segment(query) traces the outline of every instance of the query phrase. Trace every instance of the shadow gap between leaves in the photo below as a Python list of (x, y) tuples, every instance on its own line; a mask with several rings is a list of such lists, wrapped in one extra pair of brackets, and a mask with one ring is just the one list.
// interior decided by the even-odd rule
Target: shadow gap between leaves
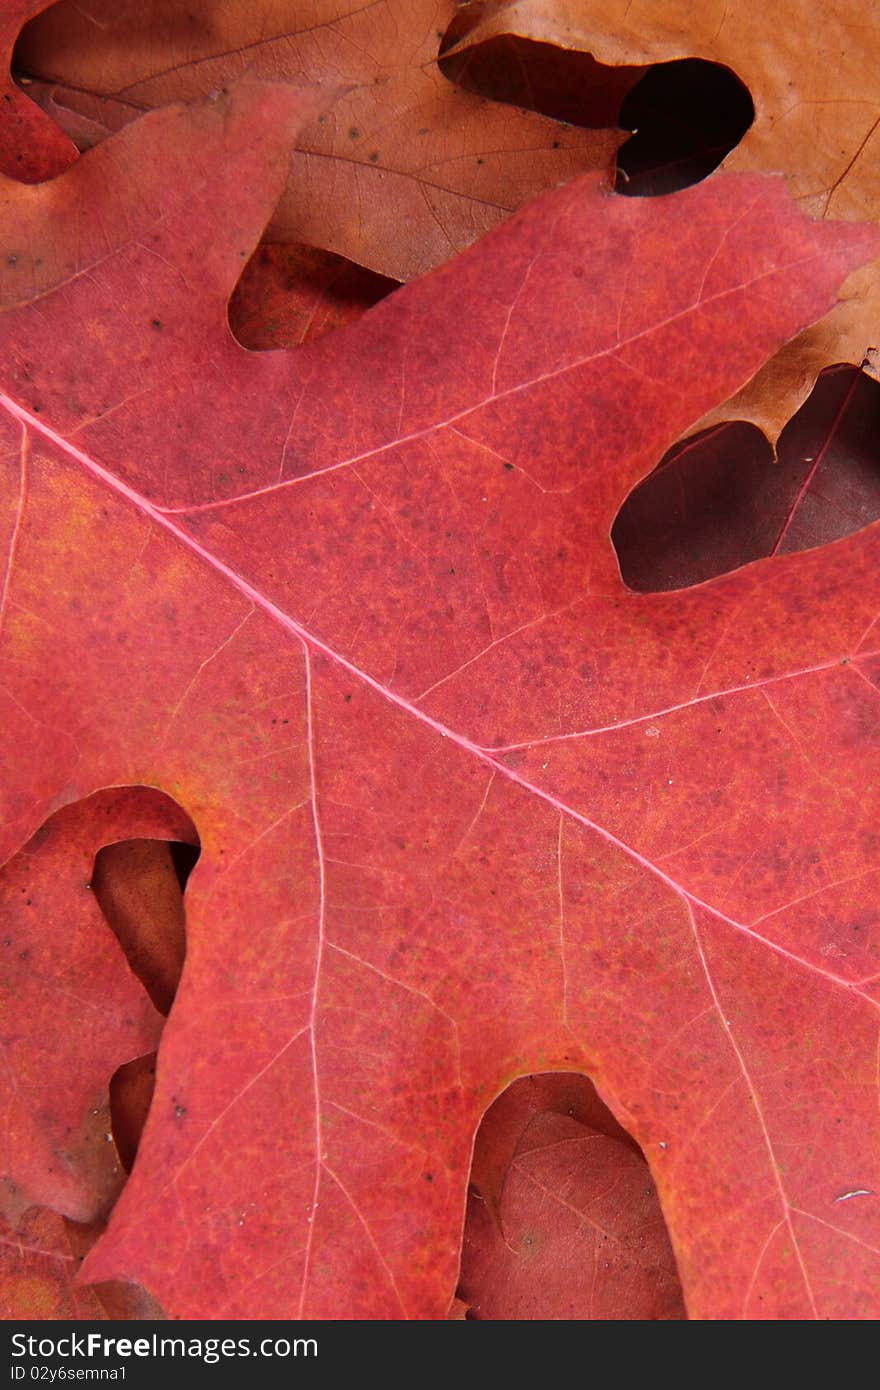
[(364, 313), (399, 287), (399, 283), (332, 252), (304, 245), (261, 243), (250, 257), (229, 300), (227, 315), (231, 332), (242, 347), (252, 352), (293, 348), (318, 339), (360, 318)]
[(626, 196), (648, 197), (667, 194), (692, 186), (707, 177), (741, 141), (754, 121), (755, 107), (747, 87), (730, 68), (701, 59), (686, 58), (650, 66), (622, 100), (618, 124), (633, 133), (618, 152), (615, 191)]
[[(198, 844), (150, 839), (134, 839), (107, 846), (97, 853), (91, 886), (100, 909), (157, 1010), (168, 1016), (178, 986), (186, 954), (185, 887), (201, 852)], [(152, 1102), (158, 1053), (154, 1052), (126, 1062), (115, 1071), (109, 1084), (111, 1131), (120, 1162), (127, 1173), (131, 1173)], [(110, 1317), (142, 1320), (164, 1318), (164, 1311), (148, 1291), (116, 1280), (94, 1286)], [(67, 1221), (68, 1237), (82, 1259), (100, 1232)]]
[[(106, 920), (122, 948), (132, 970), (143, 985), (156, 1009), (166, 1016), (170, 1011), (182, 973), (186, 950), (184, 889), (200, 852), (197, 844), (152, 839), (131, 839), (104, 846), (96, 856), (91, 888)], [(152, 1100), (157, 1053), (150, 1053), (120, 1065), (110, 1080), (110, 1103), (112, 1132), (121, 1163), (130, 1173)]]
[[(178, 986), (186, 954), (185, 887), (201, 853), (198, 844), (150, 839), (132, 839), (105, 846), (96, 856), (91, 888), (107, 922), (156, 1008), (167, 1017)], [(119, 1159), (126, 1173), (132, 1170), (152, 1102), (158, 1053), (154, 1051), (123, 1064), (114, 1071), (109, 1084), (111, 1131)], [(147, 1290), (117, 1280), (93, 1286), (110, 1317), (140, 1320), (165, 1318), (164, 1310)], [(81, 1261), (103, 1230), (66, 1221), (68, 1239)]]
[(587, 1077), (573, 1073), (546, 1073), (515, 1079), (486, 1111), (475, 1138), (458, 1290), (449, 1316), (475, 1320), (680, 1320), (686, 1318), (681, 1284), (653, 1179), (641, 1149), (608, 1109)]
[(512, 34), (495, 36), (469, 47), (455, 48), (466, 38), (479, 17), (480, 6), (465, 6), (449, 25), (439, 47), (438, 66), (448, 81), (478, 95), (524, 108), (558, 121), (586, 128), (618, 127), (633, 133), (618, 152), (615, 191), (626, 196), (656, 196), (689, 187), (707, 177), (740, 142), (755, 118), (750, 92), (740, 78), (726, 66), (697, 58), (684, 58), (648, 66), (612, 66), (597, 61), (592, 54)]
[(880, 384), (857, 368), (843, 363), (823, 371), (807, 401), (785, 427), (779, 439), (776, 461), (764, 435), (752, 424), (733, 420), (675, 445), (648, 476), (632, 490), (617, 515), (611, 533), (623, 581), (633, 591), (647, 593), (683, 589), (723, 575), (753, 561), (819, 547), (863, 529), (880, 516)]

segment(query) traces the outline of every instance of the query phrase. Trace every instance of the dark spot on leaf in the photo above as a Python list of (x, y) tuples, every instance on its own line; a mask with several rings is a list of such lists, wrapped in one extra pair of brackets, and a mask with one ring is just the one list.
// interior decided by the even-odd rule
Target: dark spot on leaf
[(357, 126), (353, 126), (348, 130), (348, 135), (351, 140), (356, 140), (360, 138), (361, 134), (360, 130)]
[(151, 321), (152, 327), (157, 330), (161, 330), (163, 327), (163, 322), (157, 318), (153, 318)]

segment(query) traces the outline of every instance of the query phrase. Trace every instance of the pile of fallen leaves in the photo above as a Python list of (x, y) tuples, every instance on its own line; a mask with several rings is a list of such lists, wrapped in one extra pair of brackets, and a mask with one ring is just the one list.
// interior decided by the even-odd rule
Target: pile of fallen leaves
[(5, 1), (0, 22), (10, 73), (0, 99), (0, 429), (0, 747), (2, 751), (2, 1313), (10, 1317), (475, 1318), (876, 1318), (880, 1312), (880, 530), (880, 174), (880, 43), (854, 0), (835, 0), (819, 34), (807, 0), (694, 6), (677, 0), (283, 0)]

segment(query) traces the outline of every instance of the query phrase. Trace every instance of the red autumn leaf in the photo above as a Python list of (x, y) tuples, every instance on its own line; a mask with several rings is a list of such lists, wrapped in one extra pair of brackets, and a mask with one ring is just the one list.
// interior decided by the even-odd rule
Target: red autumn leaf
[[(25, 1038), (24, 1050), (46, 1071), (50, 1089), (42, 1107), (53, 1128), (58, 1129), (57, 1066), (45, 1067), (45, 1054), (54, 1044), (73, 1063), (65, 1082), (76, 1107), (76, 1063), (94, 1073), (87, 1078), (95, 1093), (88, 1134), (77, 1155), (63, 1155), (80, 1174), (96, 1163), (112, 1172), (110, 1190), (93, 1207), (106, 1210), (121, 1181), (111, 1142), (125, 1171), (130, 1171), (152, 1098), (156, 1053), (138, 1056), (119, 1067), (111, 1078), (109, 1115), (107, 1108), (106, 1066), (114, 1045), (126, 1039), (106, 1035), (113, 1022), (113, 994), (143, 1010), (143, 1000), (108, 941), (110, 926), (157, 1008), (166, 1013), (179, 978), (183, 951), (183, 896), (169, 842), (147, 839), (108, 842), (95, 856), (94, 850), (123, 819), (132, 832), (192, 836), (191, 824), (168, 799), (113, 791), (61, 811), (13, 864), (22, 859), (30, 896), (24, 901), (32, 925), (24, 933), (18, 928), (15, 875), (8, 866), (0, 881), (9, 950), (41, 930), (52, 909), (40, 900), (39, 888), (53, 887), (58, 901), (58, 880), (72, 856), (86, 874), (94, 860), (91, 881), (81, 885), (96, 898), (105, 920), (90, 906), (79, 906), (80, 931), (54, 953), (52, 973), (62, 977), (65, 1012), (58, 1011), (58, 992), (36, 964), (19, 996), (6, 1000), (7, 1027), (19, 1027), (34, 1014), (41, 1028)], [(163, 1315), (146, 1293), (128, 1284), (104, 1284), (81, 1290), (74, 1281), (80, 1263), (106, 1227), (102, 1219), (75, 1224), (47, 1208), (28, 1207), (28, 1182), (16, 1186), (6, 1175), (0, 1219), (0, 1318), (149, 1318)], [(7, 1108), (6, 1159), (17, 1141)], [(70, 1028), (70, 1000), (85, 1007)], [(34, 1009), (34, 994), (55, 1012)], [(6, 1061), (16, 1063), (7, 1032)], [(158, 1037), (153, 1018), (146, 1042)], [(16, 1074), (17, 1086), (30, 1079)], [(108, 979), (107, 956), (114, 965)]]
[[(162, 1024), (113, 938), (92, 892), (91, 874), (97, 850), (121, 836), (142, 835), (190, 836), (189, 820), (168, 798), (144, 797), (131, 792), (108, 791), (59, 810), (6, 865), (0, 884), (3, 924), (4, 1177), (3, 1212), (13, 1219), (36, 1201), (84, 1222), (106, 1214), (123, 1180), (111, 1140), (106, 1069), (153, 1050)], [(69, 739), (60, 729), (55, 736), (63, 743)], [(11, 760), (15, 750), (8, 748), (4, 761)]]
[(880, 1303), (877, 1111), (876, 714), (877, 526), (824, 548), (765, 560), (682, 593), (634, 594), (621, 583), (608, 533), (623, 499), (691, 422), (738, 387), (805, 322), (826, 310), (846, 270), (877, 251), (875, 231), (804, 221), (772, 177), (720, 178), (668, 200), (609, 198), (590, 176), (546, 196), (426, 280), (395, 293), (351, 326), (291, 353), (246, 354), (227, 330), (226, 300), (286, 177), (282, 131), (312, 100), (282, 88), (246, 88), (200, 107), (157, 112), (90, 153), (52, 185), (4, 189), (17, 258), (3, 284), (6, 560), (2, 667), (8, 852), (17, 850), (55, 807), (108, 786), (159, 787), (187, 809), (203, 846), (189, 889), (187, 966), (161, 1045), (156, 1094), (134, 1171), (83, 1271), (89, 1279), (127, 1278), (150, 1288), (170, 1315), (445, 1317), (454, 1294), (472, 1138), (485, 1106), (521, 1072), (583, 1070), (645, 1153), (659, 1192), (691, 1317), (875, 1316)]

